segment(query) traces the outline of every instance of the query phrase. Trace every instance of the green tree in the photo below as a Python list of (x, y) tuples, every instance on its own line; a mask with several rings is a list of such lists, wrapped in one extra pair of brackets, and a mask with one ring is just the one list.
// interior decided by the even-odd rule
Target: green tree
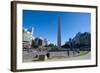
[(51, 43), (47, 46), (53, 48), (55, 47), (55, 45)]

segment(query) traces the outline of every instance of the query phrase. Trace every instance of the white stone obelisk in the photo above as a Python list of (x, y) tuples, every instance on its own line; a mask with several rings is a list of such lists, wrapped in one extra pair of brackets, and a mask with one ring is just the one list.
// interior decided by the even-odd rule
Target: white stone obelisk
[(58, 28), (57, 41), (57, 47), (60, 48), (61, 48), (61, 31), (60, 20), (60, 16), (58, 16)]

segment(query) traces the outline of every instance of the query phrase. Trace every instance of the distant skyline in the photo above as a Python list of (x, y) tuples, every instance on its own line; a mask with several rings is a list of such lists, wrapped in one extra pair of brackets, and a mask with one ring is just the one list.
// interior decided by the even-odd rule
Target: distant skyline
[(91, 32), (91, 28), (90, 30), (91, 24), (91, 15), (90, 13), (86, 13), (72, 12), (59, 12), (47, 11), (43, 11), (27, 10), (23, 10), (23, 26), (24, 28), (28, 28), (33, 27), (34, 29), (34, 31), (33, 36), (38, 37), (42, 37), (48, 39), (51, 43), (56, 44), (57, 44), (57, 34), (58, 20), (58, 16), (60, 16), (61, 33), (61, 43), (64, 44), (67, 40), (68, 42), (69, 38), (73, 38), (76, 34), (76, 33), (81, 32)]

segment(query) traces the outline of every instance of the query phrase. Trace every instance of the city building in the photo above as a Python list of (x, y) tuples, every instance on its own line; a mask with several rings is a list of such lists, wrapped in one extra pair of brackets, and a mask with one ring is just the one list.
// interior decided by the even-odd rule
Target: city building
[(41, 37), (38, 37), (34, 39), (34, 45), (38, 47), (43, 47), (48, 45), (48, 41), (45, 39)]
[(47, 46), (48, 44), (48, 40), (46, 39), (44, 39), (44, 45)]
[(88, 47), (91, 41), (91, 36), (89, 32), (79, 33), (81, 32), (77, 33), (75, 37), (74, 36), (73, 41), (75, 44), (79, 44), (83, 45), (84, 43), (84, 47), (86, 44)]
[(29, 29), (23, 28), (23, 48), (31, 48), (32, 40), (34, 39), (33, 34), (33, 28)]

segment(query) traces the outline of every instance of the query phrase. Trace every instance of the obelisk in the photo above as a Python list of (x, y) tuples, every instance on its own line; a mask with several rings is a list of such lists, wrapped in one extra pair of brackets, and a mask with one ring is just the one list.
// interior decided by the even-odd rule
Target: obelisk
[(60, 48), (61, 48), (61, 31), (60, 20), (60, 16), (58, 16), (58, 28), (57, 41), (57, 47)]

